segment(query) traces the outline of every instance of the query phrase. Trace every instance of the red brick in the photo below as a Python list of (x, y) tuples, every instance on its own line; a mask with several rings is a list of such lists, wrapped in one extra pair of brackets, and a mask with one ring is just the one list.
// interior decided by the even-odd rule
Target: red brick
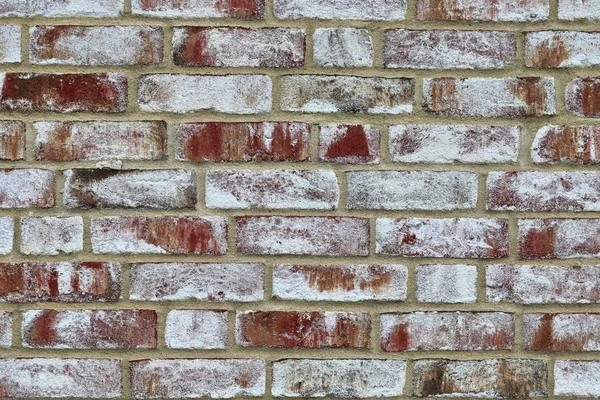
[(41, 169), (0, 169), (0, 209), (37, 207), (42, 208), (54, 207), (55, 202), (55, 192), (56, 176), (53, 171)]
[(121, 265), (116, 263), (88, 262), (73, 263), (69, 262), (56, 262), (54, 263), (0, 263), (0, 302), (22, 303), (31, 302), (71, 302), (75, 303), (116, 301), (120, 298), (121, 284)]
[(467, 1), (447, 0), (417, 0), (417, 20), (476, 21), (521, 22), (548, 20), (549, 15), (549, 0), (505, 0), (501, 1), (487, 0), (471, 0)]
[(321, 348), (339, 348), (343, 347), (360, 348), (370, 348), (371, 321), (369, 314), (363, 313), (329, 312), (264, 311), (248, 311), (246, 312), (237, 312), (236, 327), (236, 344), (244, 346), (265, 346), (291, 348), (296, 347), (316, 349)]
[(264, 17), (265, 4), (264, 0), (221, 0), (208, 2), (200, 1), (160, 0), (132, 0), (132, 8), (133, 14), (155, 17), (166, 18), (226, 18), (249, 19), (260, 19)]
[(524, 346), (526, 350), (543, 351), (596, 351), (600, 350), (600, 314), (525, 314), (523, 318), (523, 325)]
[(0, 121), (0, 160), (14, 161), (19, 160), (23, 160), (25, 157), (25, 151), (26, 139), (25, 124), (20, 121)]
[(11, 346), (12, 342), (12, 331), (13, 327), (12, 320), (12, 312), (0, 311), (0, 348), (7, 348)]
[(227, 226), (225, 217), (199, 217), (187, 216), (174, 217), (170, 216), (154, 217), (139, 216), (141, 217), (115, 216), (116, 217), (93, 218), (91, 222), (91, 239), (93, 252), (97, 254), (110, 253), (176, 254), (204, 254), (221, 255), (227, 252)]
[(257, 67), (280, 68), (300, 67), (304, 65), (305, 51), (305, 29), (293, 28), (255, 28), (233, 27), (181, 27), (175, 28), (173, 57), (176, 65), (195, 67)]
[(581, 258), (600, 258), (600, 241), (598, 237), (600, 230), (600, 219), (522, 219), (518, 221), (519, 229), (518, 237), (519, 243), (519, 255), (521, 259), (558, 259)]
[(127, 79), (124, 74), (110, 73), (78, 74), (47, 74), (25, 73), (3, 73), (0, 77), (3, 81), (2, 90), (0, 94), (0, 110), (7, 111), (32, 112), (50, 111), (66, 113), (71, 112), (124, 112), (127, 106)]
[(380, 130), (370, 125), (352, 125), (330, 124), (324, 124), (320, 126), (319, 147), (319, 161), (353, 164), (378, 164), (380, 161)]
[(600, 163), (600, 126), (562, 126), (548, 125), (539, 129), (532, 145), (531, 156), (534, 163), (558, 163), (562, 162), (568, 164), (596, 164)]
[(299, 217), (277, 216), (251, 217), (236, 217), (237, 225), (236, 235), (237, 241), (237, 251), (243, 254), (270, 254), (274, 255), (283, 254), (308, 255), (348, 256), (365, 256), (369, 254), (369, 220), (364, 218), (336, 217)]
[(23, 312), (23, 341), (25, 347), (64, 349), (106, 349), (155, 348), (157, 344), (157, 313), (152, 310), (72, 310), (68, 311), (46, 310), (32, 310)]
[(596, 118), (600, 118), (600, 77), (578, 77), (567, 84), (565, 91), (566, 103), (566, 107), (570, 113), (581, 117)]
[(514, 347), (515, 331), (514, 318), (512, 314), (497, 312), (415, 312), (411, 313), (381, 314), (381, 335), (382, 349), (389, 352), (408, 351), (432, 351), (436, 350), (457, 351), (492, 350), (509, 350)]

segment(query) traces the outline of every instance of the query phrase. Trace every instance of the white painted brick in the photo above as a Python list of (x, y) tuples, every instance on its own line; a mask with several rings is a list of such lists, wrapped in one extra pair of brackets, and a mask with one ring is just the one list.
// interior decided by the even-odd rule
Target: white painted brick
[(474, 265), (452, 264), (454, 265), (423, 265), (417, 266), (416, 273), (416, 297), (419, 302), (432, 303), (475, 303), (477, 298), (477, 267)]
[(75, 253), (83, 250), (83, 219), (80, 217), (26, 217), (21, 219), (21, 244), (20, 249), (21, 253), (28, 255), (57, 255), (61, 253)]
[(557, 360), (554, 369), (554, 394), (557, 396), (570, 396), (592, 398), (596, 398), (600, 397), (600, 386), (598, 383), (600, 380), (600, 361), (585, 361), (563, 360)]
[(122, 14), (124, 7), (124, 0), (95, 0), (91, 2), (88, 0), (3, 0), (0, 9), (0, 17), (33, 17), (37, 16), (50, 17), (77, 17), (100, 18), (117, 17)]
[(558, 17), (562, 20), (569, 20), (571, 21), (583, 19), (591, 20), (595, 21), (600, 20), (600, 0), (559, 0), (558, 5)]
[(227, 311), (211, 310), (171, 310), (168, 314), (166, 319), (165, 336), (166, 346), (173, 349), (222, 349), (226, 348), (228, 339), (227, 330)]
[(0, 63), (17, 63), (21, 62), (21, 30), (20, 26), (12, 25), (0, 25)]
[(525, 62), (528, 67), (572, 68), (583, 67), (596, 67), (600, 65), (600, 32), (554, 31), (537, 31), (535, 32), (528, 32), (525, 37)]
[(371, 67), (373, 63), (373, 45), (371, 37), (368, 31), (363, 29), (345, 28), (317, 28), (313, 35), (313, 55), (315, 65), (321, 67)]
[(14, 220), (10, 217), (0, 217), (0, 254), (4, 255), (10, 253), (13, 248), (14, 226)]
[(12, 319), (12, 312), (0, 311), (0, 348), (7, 348), (11, 346), (12, 342), (12, 326), (13, 328)]
[(345, 0), (341, 3), (336, 0), (275, 0), (274, 7), (275, 17), (279, 19), (299, 19), (308, 18), (312, 19), (349, 20), (364, 20), (397, 21), (404, 19), (407, 9), (407, 0), (375, 0), (359, 1)]

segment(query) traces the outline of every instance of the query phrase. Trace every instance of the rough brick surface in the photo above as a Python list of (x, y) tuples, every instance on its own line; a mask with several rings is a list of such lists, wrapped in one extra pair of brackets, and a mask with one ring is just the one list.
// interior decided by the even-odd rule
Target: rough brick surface
[(370, 125), (355, 125), (325, 124), (320, 126), (319, 147), (319, 160), (328, 162), (354, 164), (378, 164), (380, 161), (380, 130)]
[(565, 91), (566, 103), (566, 107), (570, 113), (581, 117), (596, 118), (600, 118), (600, 78), (596, 77), (578, 77), (567, 84)]
[(356, 20), (395, 21), (404, 20), (407, 8), (407, 0), (370, 0), (362, 2), (346, 1), (341, 5), (334, 0), (274, 0), (274, 9), (275, 17), (279, 19), (299, 19), (304, 18), (313, 19), (336, 20)]
[(265, 0), (188, 0), (184, 1), (174, 0), (132, 0), (132, 10), (134, 14), (138, 15), (162, 18), (224, 18), (247, 19), (259, 19), (264, 17)]
[(363, 29), (343, 28), (316, 28), (313, 37), (313, 49), (314, 64), (320, 67), (371, 67), (373, 63), (373, 43), (368, 31)]
[(531, 157), (534, 163), (558, 163), (562, 162), (568, 164), (596, 164), (600, 163), (600, 127), (594, 126), (563, 126), (550, 125), (542, 127), (538, 130), (532, 145), (531, 153)]
[(35, 1), (5, 0), (2, 4), (0, 11), (0, 16), (5, 17), (33, 17), (37, 16), (50, 17), (79, 17), (98, 18), (117, 17), (122, 14), (124, 7), (123, 0), (98, 0), (91, 3), (85, 0), (39, 0)]
[(175, 349), (222, 349), (226, 348), (228, 339), (227, 328), (227, 311), (219, 310), (171, 310), (167, 316), (165, 330), (165, 339), (167, 347)]
[(55, 173), (49, 170), (39, 169), (0, 169), (0, 209), (37, 207), (42, 208), (53, 207), (55, 202), (55, 196), (54, 187), (56, 183), (56, 177)]
[(0, 42), (1, 46), (0, 55), (0, 63), (17, 63), (21, 62), (21, 27), (16, 25), (0, 25)]
[(600, 387), (597, 382), (600, 378), (600, 361), (586, 361), (556, 360), (554, 371), (555, 383), (554, 381), (555, 389), (554, 391), (557, 396), (570, 396), (592, 398), (596, 398), (600, 396)]
[(11, 346), (12, 342), (12, 312), (0, 311), (0, 348), (7, 348)]
[(416, 19), (421, 20), (473, 21), (523, 22), (530, 21), (539, 21), (546, 20), (549, 15), (550, 4), (549, 0), (507, 0), (499, 2), (487, 0), (473, 0), (469, 1), (451, 0), (417, 0), (417, 12)]
[(14, 220), (9, 217), (0, 217), (0, 254), (4, 255), (8, 254), (12, 251), (13, 247), (14, 229)]
[(518, 222), (519, 230), (518, 234), (519, 248), (519, 256), (523, 259), (558, 259), (581, 258), (600, 258), (600, 243), (597, 239), (597, 235), (600, 230), (600, 219), (523, 219)]
[(558, 4), (558, 15), (559, 19), (572, 21), (586, 19), (595, 21), (600, 20), (600, 1), (596, 0), (560, 0)]
[(600, 350), (600, 314), (525, 314), (523, 318), (523, 325), (524, 345), (526, 349), (538, 351), (595, 351)]
[(475, 303), (477, 298), (477, 267), (473, 265), (467, 265), (457, 264), (455, 265), (419, 265), (416, 269), (416, 297), (419, 302), (430, 303)]
[(596, 32), (543, 31), (536, 32), (528, 32), (525, 37), (525, 59), (526, 65), (530, 67), (553, 68), (592, 67), (600, 65), (600, 33)]
[(24, 159), (25, 155), (26, 137), (26, 128), (24, 123), (20, 121), (0, 121), (0, 160), (15, 161)]
[(20, 249), (21, 253), (28, 255), (57, 255), (61, 253), (74, 253), (82, 251), (83, 247), (83, 219), (80, 217), (29, 217), (21, 219), (20, 227), (21, 233), (21, 245)]

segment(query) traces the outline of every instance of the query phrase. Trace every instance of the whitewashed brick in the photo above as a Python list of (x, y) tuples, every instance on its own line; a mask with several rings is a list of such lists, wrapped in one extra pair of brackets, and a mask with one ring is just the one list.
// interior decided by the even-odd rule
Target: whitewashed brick
[(83, 250), (83, 221), (82, 217), (26, 217), (21, 219), (21, 244), (20, 249), (21, 253), (28, 255), (57, 255), (61, 253), (75, 253)]
[(363, 29), (347, 28), (317, 28), (313, 35), (313, 55), (315, 65), (321, 67), (371, 67), (373, 63), (373, 45), (371, 37), (368, 31)]
[(342, 4), (334, 0), (275, 0), (274, 7), (275, 17), (279, 19), (300, 19), (307, 18), (311, 19), (336, 20), (366, 20), (395, 21), (404, 20), (407, 9), (407, 0), (371, 0), (358, 2), (350, 1), (346, 1)]
[(454, 265), (423, 265), (417, 266), (416, 273), (416, 297), (419, 302), (432, 303), (475, 303), (477, 298), (477, 267), (474, 265), (452, 264)]
[(228, 339), (227, 330), (227, 311), (219, 310), (171, 310), (168, 314), (166, 319), (165, 336), (166, 346), (173, 349), (222, 349), (226, 348)]

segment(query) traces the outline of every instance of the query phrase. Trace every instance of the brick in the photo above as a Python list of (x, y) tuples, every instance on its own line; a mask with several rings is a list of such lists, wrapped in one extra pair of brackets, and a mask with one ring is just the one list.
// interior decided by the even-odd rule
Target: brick
[(273, 362), (273, 380), (271, 392), (276, 397), (322, 397), (355, 398), (396, 397), (402, 395), (404, 389), (406, 376), (406, 362), (401, 360), (363, 359), (288, 359)]
[(163, 32), (161, 27), (143, 26), (93, 26), (60, 25), (56, 26), (35, 26), (30, 29), (30, 37), (29, 56), (32, 64), (56, 65), (90, 65), (94, 66), (107, 65), (137, 65), (156, 64), (162, 62), (163, 42)]
[(142, 75), (138, 81), (138, 98), (140, 109), (145, 112), (158, 112), (187, 113), (207, 110), (232, 114), (261, 114), (268, 113), (272, 106), (272, 87), (271, 78), (265, 75), (195, 75), (173, 74)]
[(404, 265), (274, 265), (273, 270), (273, 297), (277, 299), (311, 301), (335, 301), (354, 302), (370, 300), (385, 301), (405, 301), (407, 294), (407, 282), (408, 270)]
[(77, 303), (92, 302), (113, 302), (119, 300), (121, 289), (121, 266), (117, 263), (93, 262), (52, 262), (50, 263), (0, 263), (0, 302), (18, 303), (57, 302)]
[(543, 351), (596, 351), (600, 350), (600, 314), (525, 314), (523, 317), (523, 326), (524, 346), (526, 350)]
[(305, 30), (298, 28), (255, 28), (233, 27), (180, 27), (174, 29), (173, 48), (173, 55), (175, 64), (180, 66), (197, 67), (256, 67), (281, 68), (300, 67), (304, 65), (305, 51)]
[(519, 255), (521, 259), (558, 259), (581, 258), (600, 258), (600, 243), (597, 239), (597, 234), (600, 230), (600, 219), (521, 219), (518, 223), (519, 230), (518, 234), (519, 248)]
[(26, 135), (26, 128), (24, 123), (20, 121), (10, 121), (0, 121), (0, 160), (5, 161), (12, 161), (23, 160), (25, 157)]
[(327, 348), (370, 348), (371, 321), (369, 314), (363, 313), (333, 312), (262, 311), (250, 311), (242, 312), (238, 311), (236, 318), (236, 344), (243, 346), (262, 346), (292, 348), (297, 347), (310, 349)]
[(514, 347), (515, 333), (514, 318), (512, 314), (497, 312), (415, 312), (411, 313), (393, 313), (380, 315), (381, 325), (381, 349), (388, 352), (413, 351), (465, 351), (488, 350), (509, 350)]
[(12, 251), (13, 247), (14, 229), (14, 220), (10, 217), (0, 217), (0, 254), (3, 255), (8, 254)]
[(313, 39), (313, 56), (315, 65), (319, 67), (371, 67), (373, 64), (373, 45), (371, 37), (368, 31), (363, 29), (347, 28), (318, 28), (314, 30)]
[(430, 257), (441, 258), (445, 257), (458, 258), (502, 258), (509, 256), (508, 221), (504, 219), (479, 219), (467, 218), (445, 219), (419, 218), (378, 218), (376, 230), (376, 253), (396, 255), (407, 257)]
[(0, 17), (27, 17), (29, 18), (38, 16), (47, 17), (76, 17), (99, 18), (119, 17), (123, 13), (124, 5), (123, 0), (98, 0), (91, 3), (86, 0), (43, 0), (33, 1), (11, 0), (4, 0), (0, 9)]
[(236, 217), (237, 227), (236, 231), (237, 245), (237, 251), (243, 254), (272, 255), (286, 254), (295, 255), (348, 256), (367, 256), (369, 252), (369, 220), (364, 218), (338, 217), (312, 217), (262, 216), (251, 217)]
[(56, 177), (55, 173), (49, 170), (39, 169), (0, 169), (0, 209), (17, 208), (26, 208), (35, 207), (44, 208), (53, 207), (55, 203), (55, 192)]
[(12, 343), (12, 312), (0, 311), (0, 348), (7, 348), (11, 347)]
[(0, 376), (2, 397), (9, 398), (39, 397), (44, 398), (114, 398), (119, 397), (123, 394), (122, 385), (122, 361), (110, 359), (61, 358), (20, 358), (14, 359), (6, 358), (0, 360)]
[(165, 336), (166, 346), (173, 349), (226, 349), (228, 339), (227, 326), (227, 311), (221, 310), (171, 310), (168, 314), (166, 319)]
[(486, 0), (472, 0), (468, 1), (446, 0), (418, 0), (417, 5), (417, 12), (416, 16), (417, 20), (475, 21), (514, 22), (523, 22), (542, 21), (548, 19), (550, 6), (548, 0), (506, 0), (501, 2)]
[(91, 219), (91, 240), (93, 253), (98, 254), (114, 253), (167, 254), (202, 254), (221, 255), (227, 252), (227, 226), (225, 217), (162, 216), (152, 217), (138, 216), (140, 217), (116, 216), (112, 217), (95, 218)]
[(280, 104), (283, 111), (307, 113), (336, 113), (340, 112), (349, 113), (387, 114), (403, 115), (412, 113), (414, 90), (414, 80), (407, 78), (380, 78), (351, 76), (319, 75), (286, 75), (281, 78)]
[(450, 397), (510, 399), (516, 398), (547, 397), (547, 365), (545, 360), (508, 359), (466, 360), (425, 359), (415, 361), (413, 376), (413, 385), (414, 395), (420, 397)]
[(499, 69), (507, 67), (515, 63), (517, 49), (515, 32), (501, 31), (426, 30), (387, 29), (384, 35), (384, 64), (386, 68), (437, 69)]
[(596, 0), (559, 0), (558, 5), (558, 17), (562, 20), (569, 20), (571, 21), (585, 19), (595, 21), (600, 20), (600, 1)]
[(264, 360), (254, 359), (165, 359), (163, 360), (140, 360), (131, 362), (131, 370), (132, 392), (135, 399), (208, 398), (257, 397), (264, 395), (266, 382), (266, 365)]
[(414, 163), (450, 164), (455, 162), (479, 164), (516, 162), (518, 157), (521, 128), (517, 126), (461, 125), (414, 125), (393, 125), (389, 127), (389, 145), (390, 157), (393, 162)]
[(488, 301), (496, 303), (504, 302), (528, 304), (575, 304), (600, 303), (600, 266), (566, 266), (512, 265), (488, 265), (486, 272), (486, 288)]
[(16, 25), (0, 25), (0, 63), (21, 63), (21, 27)]
[(527, 67), (548, 68), (562, 68), (585, 67), (592, 67), (600, 65), (600, 33), (596, 32), (554, 31), (537, 31), (525, 33), (525, 62)]
[(330, 170), (266, 170), (262, 171), (242, 170), (213, 170), (206, 173), (206, 207), (217, 209), (288, 209), (331, 210), (337, 208), (340, 196), (337, 178), (334, 172)]
[(592, 398), (596, 398), (600, 397), (600, 387), (597, 382), (600, 380), (600, 361), (595, 361), (556, 360), (554, 368), (554, 392), (556, 396), (570, 396)]
[(397, 21), (404, 20), (407, 9), (407, 0), (370, 0), (363, 2), (346, 2), (342, 5), (335, 0), (275, 0), (274, 5), (274, 13), (276, 18), (281, 19), (293, 19), (293, 20), (306, 18), (310, 19), (333, 20), (357, 20), (380, 21)]
[(35, 348), (70, 349), (127, 349), (134, 348), (145, 349), (156, 348), (157, 342), (157, 313), (152, 310), (70, 310), (66, 311), (48, 310), (31, 310), (23, 312), (23, 322), (22, 326), (24, 347)]
[(184, 2), (177, 0), (132, 0), (132, 11), (134, 15), (138, 15), (162, 18), (224, 18), (247, 19), (262, 19), (264, 16), (265, 4), (264, 0), (233, 0), (215, 1), (193, 0)]
[(600, 163), (600, 126), (567, 126), (547, 125), (538, 130), (532, 145), (531, 153), (531, 157), (534, 163), (545, 164), (563, 163), (568, 164), (587, 164), (592, 165)]
[(223, 161), (240, 162), (281, 162), (286, 161), (293, 162), (310, 160), (310, 124), (295, 122), (269, 122), (229, 123), (213, 122), (211, 123), (187, 123), (179, 125), (177, 129), (177, 139), (175, 156), (178, 161), (213, 162)]
[(449, 210), (474, 208), (477, 201), (477, 175), (471, 172), (449, 171), (353, 171), (347, 173), (348, 196), (346, 205), (350, 209), (405, 210)]
[(36, 134), (35, 147), (34, 151), (36, 160), (43, 161), (88, 161), (111, 160), (162, 160), (166, 158), (167, 140), (167, 130), (166, 123), (161, 121), (40, 121), (33, 124)]
[(62, 74), (20, 73), (1, 73), (2, 90), (0, 96), (0, 111), (36, 112), (49, 111), (65, 113), (74, 112), (105, 112), (109, 113), (124, 112), (127, 106), (127, 79), (124, 74), (116, 73)]
[(378, 164), (380, 161), (380, 130), (370, 125), (321, 124), (320, 128), (319, 145), (319, 161), (349, 164)]
[(83, 251), (83, 218), (79, 217), (27, 217), (21, 218), (21, 244), (20, 249), (21, 253), (28, 255), (52, 255), (77, 253)]
[(514, 172), (489, 172), (487, 182), (487, 209), (496, 211), (500, 210), (523, 211), (600, 211), (600, 192), (595, 188), (600, 185), (600, 176), (595, 172), (560, 172), (516, 171)]
[(556, 115), (554, 78), (548, 77), (543, 78), (535, 77), (519, 77), (516, 78), (424, 78), (424, 97), (423, 106), (427, 113), (441, 115), (459, 117), (467, 116), (484, 117), (506, 117), (513, 118), (550, 115)]
[(417, 301), (425, 303), (475, 303), (477, 299), (477, 267), (474, 265), (453, 264), (449, 265), (419, 265), (416, 269), (416, 295)]
[(600, 118), (600, 77), (578, 77), (567, 84), (565, 91), (566, 108), (570, 113), (581, 117), (596, 118)]
[(71, 169), (64, 171), (65, 180), (64, 191), (64, 205), (69, 208), (117, 208), (194, 209), (197, 199), (197, 177), (195, 172), (186, 170), (116, 170), (94, 169)]
[(184, 301), (188, 300), (207, 301), (214, 301), (251, 302), (263, 300), (264, 292), (264, 264), (238, 263), (222, 264), (186, 263), (141, 263), (130, 265), (130, 299), (136, 301)]

